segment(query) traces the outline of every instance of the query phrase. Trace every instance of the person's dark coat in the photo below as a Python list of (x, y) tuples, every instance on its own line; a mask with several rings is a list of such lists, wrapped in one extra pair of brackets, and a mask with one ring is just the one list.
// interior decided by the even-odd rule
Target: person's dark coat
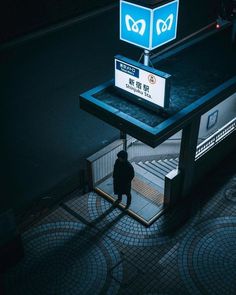
[(117, 159), (114, 166), (113, 175), (113, 179), (114, 193), (118, 195), (126, 194), (130, 194), (131, 190), (131, 182), (134, 177), (134, 169), (130, 162), (126, 160), (122, 161), (121, 161), (118, 159)]

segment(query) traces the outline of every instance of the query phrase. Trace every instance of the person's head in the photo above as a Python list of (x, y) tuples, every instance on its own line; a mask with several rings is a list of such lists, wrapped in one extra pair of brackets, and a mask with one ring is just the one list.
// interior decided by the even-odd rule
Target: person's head
[(117, 156), (120, 161), (127, 161), (128, 157), (128, 153), (126, 151), (122, 150), (123, 151), (118, 152)]

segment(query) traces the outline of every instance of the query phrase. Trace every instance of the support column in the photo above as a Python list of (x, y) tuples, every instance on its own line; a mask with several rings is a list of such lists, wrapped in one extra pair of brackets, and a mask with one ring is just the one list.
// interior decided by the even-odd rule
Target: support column
[(164, 199), (164, 206), (167, 207), (174, 206), (178, 201), (181, 196), (180, 191), (181, 187), (181, 175), (180, 171), (176, 169), (171, 171), (165, 176)]
[(181, 144), (179, 162), (179, 169), (182, 175), (181, 196), (181, 197), (185, 197), (190, 191), (193, 184), (194, 173), (195, 165), (195, 156), (196, 152), (199, 129), (201, 117), (194, 119), (190, 124), (183, 128)]
[(123, 150), (127, 151), (127, 134), (125, 132), (121, 131), (120, 132), (120, 139), (124, 140), (123, 141)]

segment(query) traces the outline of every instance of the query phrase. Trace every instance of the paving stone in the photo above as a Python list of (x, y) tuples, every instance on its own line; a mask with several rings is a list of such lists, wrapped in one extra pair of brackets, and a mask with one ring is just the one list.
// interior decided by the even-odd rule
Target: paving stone
[(189, 202), (185, 202), (180, 206), (168, 211), (149, 227), (144, 226), (94, 192), (81, 196), (77, 193), (72, 194), (68, 201), (23, 234), (23, 241), (25, 249), (25, 258), (15, 267), (9, 270), (4, 276), (4, 284), (6, 288), (6, 295), (17, 294), (51, 294), (55, 295), (80, 294), (84, 295), (109, 294), (118, 294), (125, 295), (134, 294), (193, 295), (197, 294), (210, 295), (236, 294), (235, 282), (236, 246), (236, 208), (234, 200), (234, 192), (236, 175), (232, 175), (225, 180), (214, 190), (209, 189), (223, 177), (220, 172), (217, 177), (209, 181), (206, 190), (200, 190), (200, 194)]
[(228, 217), (226, 216), (206, 221), (197, 225), (193, 231), (188, 234), (182, 242), (179, 249), (179, 256), (178, 263), (182, 278), (190, 293), (194, 290), (194, 294), (236, 294), (236, 283), (235, 285), (236, 271), (235, 265), (236, 263), (236, 217)]
[[(11, 270), (5, 277), (7, 294), (97, 294), (101, 292), (107, 292), (107, 294), (117, 294), (119, 286), (109, 274), (109, 270), (121, 259), (119, 253), (112, 242), (108, 239), (98, 239), (96, 231), (87, 230), (86, 226), (80, 223), (66, 222), (59, 222), (42, 225), (34, 228), (24, 234), (23, 239), (26, 254), (24, 259), (16, 268)], [(114, 274), (121, 282), (122, 278), (122, 263), (114, 270)]]

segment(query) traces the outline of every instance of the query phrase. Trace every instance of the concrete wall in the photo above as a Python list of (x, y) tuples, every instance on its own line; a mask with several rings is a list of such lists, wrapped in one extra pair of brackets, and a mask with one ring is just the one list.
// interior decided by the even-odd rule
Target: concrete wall
[[(195, 171), (194, 184), (196, 184), (200, 181), (209, 173), (215, 168), (220, 169), (220, 162), (223, 161), (226, 156), (230, 153), (235, 151), (236, 145), (236, 133), (235, 130), (232, 134), (219, 143), (213, 148), (195, 162)], [(224, 101), (219, 104), (203, 115), (202, 115), (200, 128), (199, 133), (199, 137), (205, 137), (221, 128), (231, 120), (236, 117), (236, 92), (230, 96)], [(218, 110), (218, 119), (216, 124), (212, 128), (208, 130), (207, 127), (208, 116)]]
[[(235, 117), (236, 117), (236, 93), (230, 96), (230, 97), (213, 108), (209, 111), (202, 115), (201, 120), (199, 134), (199, 138), (205, 138), (219, 129)], [(208, 117), (216, 111), (218, 111), (218, 116), (216, 124), (211, 128), (207, 129), (208, 123)]]
[(223, 161), (226, 156), (230, 153), (234, 152), (236, 147), (236, 132), (234, 131), (233, 133), (224, 140), (222, 141), (211, 150), (196, 161), (195, 169), (194, 184), (197, 185), (201, 180), (205, 178), (207, 174), (210, 175), (210, 172), (214, 170), (216, 167), (216, 169), (220, 169), (220, 162)]

